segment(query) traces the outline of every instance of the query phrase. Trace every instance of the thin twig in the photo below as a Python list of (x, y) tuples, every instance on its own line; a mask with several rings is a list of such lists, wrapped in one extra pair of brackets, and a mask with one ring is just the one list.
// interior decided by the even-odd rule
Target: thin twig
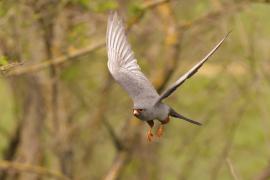
[(107, 130), (110, 135), (110, 137), (112, 140), (116, 149), (119, 151), (121, 151), (124, 147), (124, 146), (121, 141), (119, 137), (118, 137), (110, 123), (104, 118), (103, 121), (102, 121), (105, 126)]
[[(68, 61), (73, 60), (77, 58), (90, 53), (105, 46), (105, 40), (103, 40), (101, 41), (96, 43), (89, 46), (85, 48), (80, 49), (68, 54), (69, 55), (64, 55), (57, 58), (51, 60), (47, 60), (40, 63), (25, 67), (22, 67), (15, 69), (11, 72), (6, 74), (6, 76), (15, 76), (27, 73), (30, 73), (42, 70), (43, 69), (51, 66), (52, 65), (58, 65)], [(170, 0), (155, 0), (157, 1), (152, 1), (144, 4), (143, 6), (142, 4), (142, 11), (146, 11), (145, 10), (154, 8), (158, 5), (168, 2)], [(132, 23), (128, 25), (131, 26), (137, 21), (132, 21)], [(129, 28), (130, 27), (126, 28), (129, 29)]]
[(113, 163), (113, 166), (112, 167), (104, 179), (105, 180), (113, 180), (117, 179), (117, 178), (119, 175), (119, 169), (123, 169), (122, 168), (127, 161), (128, 161), (128, 157), (126, 151), (119, 151), (119, 152), (116, 157)]
[(228, 165), (230, 172), (230, 173), (232, 176), (234, 180), (239, 180), (239, 179), (236, 174), (235, 170), (232, 164), (230, 159), (228, 158), (226, 158), (226, 164)]
[(5, 170), (9, 171), (10, 170), (14, 171), (23, 172), (33, 173), (37, 174), (41, 176), (46, 176), (53, 177), (59, 179), (66, 180), (70, 180), (69, 178), (62, 174), (56, 171), (46, 169), (46, 168), (40, 166), (36, 166), (28, 164), (18, 163), (6, 161), (4, 160), (0, 160), (0, 168), (1, 170)]
[(8, 63), (10, 64), (0, 66), (0, 71), (3, 75), (7, 73), (9, 71), (19, 66), (23, 65), (23, 62), (14, 62), (12, 63)]
[[(211, 11), (189, 22), (190, 21), (180, 23), (179, 28), (182, 29), (186, 30), (192, 27), (194, 27), (194, 25), (198, 26), (205, 23), (206, 21), (210, 20), (215, 19), (224, 15), (224, 14), (231, 15), (232, 15), (232, 12), (238, 12), (246, 7), (247, 7), (248, 3), (244, 2), (236, 5), (235, 4), (231, 5), (226, 5), (219, 10)], [(228, 13), (229, 12), (231, 13)]]
[(73, 60), (77, 58), (87, 54), (100, 48), (105, 46), (105, 42), (104, 40), (99, 42), (82, 49), (77, 50), (67, 55), (64, 55), (54, 59), (55, 60), (50, 60), (44, 61), (40, 63), (36, 64), (30, 66), (22, 67), (15, 69), (6, 75), (7, 76), (15, 76), (27, 73), (35, 72), (43, 69), (48, 67), (53, 64), (56, 65), (58, 65), (68, 61)]
[(159, 5), (162, 4), (163, 4), (170, 1), (171, 0), (157, 0), (155, 1), (149, 1), (145, 2), (145, 4), (143, 6), (144, 9), (149, 9), (154, 8)]

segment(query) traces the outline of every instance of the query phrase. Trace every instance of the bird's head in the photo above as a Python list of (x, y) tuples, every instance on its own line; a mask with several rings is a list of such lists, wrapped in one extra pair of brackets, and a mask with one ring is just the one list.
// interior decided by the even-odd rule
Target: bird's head
[(153, 115), (154, 109), (152, 107), (147, 104), (141, 104), (139, 105), (135, 104), (137, 105), (133, 106), (133, 115), (137, 118), (141, 120), (149, 120), (154, 119)]
[(133, 109), (133, 114), (135, 117), (139, 117), (143, 114), (144, 110), (145, 109), (140, 109), (142, 108), (138, 109)]

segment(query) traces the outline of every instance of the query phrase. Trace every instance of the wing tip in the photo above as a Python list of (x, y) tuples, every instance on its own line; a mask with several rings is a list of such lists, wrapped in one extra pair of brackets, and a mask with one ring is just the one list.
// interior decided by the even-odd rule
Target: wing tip
[(203, 124), (199, 122), (195, 121), (194, 125), (195, 124), (199, 126), (202, 126)]
[(115, 32), (115, 29), (123, 27), (125, 29), (123, 21), (121, 16), (120, 16), (118, 11), (117, 10), (113, 10), (109, 11), (109, 12), (107, 24), (106, 38), (106, 42), (107, 44), (113, 32)]
[(118, 22), (122, 22), (123, 21), (121, 16), (120, 15), (118, 10), (113, 10), (109, 11), (109, 19), (108, 17), (109, 21), (110, 22), (114, 22), (114, 21)]
[(108, 25), (109, 24), (111, 24), (114, 20), (117, 15), (118, 12), (114, 10), (113, 10), (109, 11)]
[(109, 12), (108, 22), (107, 25), (108, 23), (107, 27), (107, 31), (114, 26), (117, 27), (123, 27), (124, 31), (126, 28), (124, 24), (124, 20), (120, 14), (118, 10), (112, 10), (110, 11)]

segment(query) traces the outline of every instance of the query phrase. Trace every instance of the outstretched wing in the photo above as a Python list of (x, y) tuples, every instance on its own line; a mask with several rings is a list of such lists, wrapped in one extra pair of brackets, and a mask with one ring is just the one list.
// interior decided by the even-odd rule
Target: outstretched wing
[(188, 79), (194, 75), (202, 66), (214, 53), (221, 45), (226, 38), (227, 38), (230, 33), (231, 32), (227, 33), (225, 37), (208, 53), (204, 58), (191, 69), (177, 80), (176, 82), (161, 94), (159, 98), (156, 102), (160, 102), (163, 98), (164, 99), (169, 96), (180, 86)]
[(116, 12), (112, 12), (109, 17), (107, 28), (106, 41), (108, 57), (108, 68), (110, 72), (116, 81), (126, 90), (133, 100), (134, 104), (143, 106), (145, 102), (149, 102), (160, 97), (150, 82), (141, 71), (133, 52), (125, 34), (125, 29), (122, 20)]

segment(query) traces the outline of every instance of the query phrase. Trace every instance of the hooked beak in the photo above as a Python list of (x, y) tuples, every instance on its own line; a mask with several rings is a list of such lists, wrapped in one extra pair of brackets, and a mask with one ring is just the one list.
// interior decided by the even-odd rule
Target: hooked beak
[(137, 109), (133, 109), (133, 114), (134, 116), (138, 116), (140, 113)]

